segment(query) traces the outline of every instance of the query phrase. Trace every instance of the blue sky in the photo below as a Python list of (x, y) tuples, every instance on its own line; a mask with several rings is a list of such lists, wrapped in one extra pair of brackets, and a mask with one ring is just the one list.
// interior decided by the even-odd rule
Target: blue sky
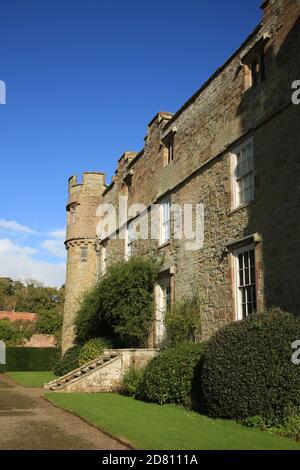
[(62, 283), (64, 278), (63, 230), (65, 225), (65, 208), (67, 180), (71, 174), (80, 174), (84, 171), (105, 171), (109, 180), (115, 169), (117, 158), (126, 150), (138, 150), (142, 148), (148, 122), (159, 110), (175, 112), (234, 51), (261, 20), (260, 0), (214, 0), (155, 0), (151, 2), (130, 0), (0, 0), (0, 80), (5, 81), (7, 89), (7, 104), (0, 106), (0, 156), (1, 160), (0, 211), (0, 276), (6, 275), (22, 279), (32, 277), (51, 285)]

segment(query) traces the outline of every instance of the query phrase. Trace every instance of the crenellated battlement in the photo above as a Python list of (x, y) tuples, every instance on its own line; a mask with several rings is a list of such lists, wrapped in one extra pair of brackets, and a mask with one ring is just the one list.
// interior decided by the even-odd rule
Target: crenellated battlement
[(105, 178), (105, 174), (98, 172), (84, 172), (82, 178), (81, 182), (76, 175), (71, 176), (68, 181), (68, 190), (69, 196), (67, 206), (68, 207), (73, 204), (79, 204), (82, 198), (95, 197), (101, 197), (102, 193), (106, 189)]
[(98, 185), (99, 187), (104, 186), (105, 186), (105, 174), (101, 172), (84, 172), (82, 176), (82, 180), (80, 182), (78, 179), (77, 175), (73, 175), (69, 178), (68, 183), (69, 192), (72, 188), (73, 188), (77, 186), (86, 186), (93, 187)]

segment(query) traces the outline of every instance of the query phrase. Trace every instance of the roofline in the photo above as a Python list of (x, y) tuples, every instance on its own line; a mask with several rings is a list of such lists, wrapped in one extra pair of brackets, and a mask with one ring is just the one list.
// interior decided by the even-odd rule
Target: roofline
[(159, 115), (163, 114), (162, 115), (170, 116), (172, 119), (173, 113), (170, 112), (160, 111), (158, 112), (157, 112), (148, 124), (148, 127), (150, 127), (153, 123), (159, 116)]
[(229, 58), (222, 66), (218, 68), (200, 88), (186, 101), (166, 124), (163, 129), (167, 129), (171, 124), (175, 122), (178, 117), (190, 106), (207, 87), (213, 82), (215, 78), (219, 76), (230, 63), (241, 51), (250, 40), (259, 32), (262, 27), (263, 23), (261, 21), (258, 26), (254, 30), (246, 39), (242, 44)]

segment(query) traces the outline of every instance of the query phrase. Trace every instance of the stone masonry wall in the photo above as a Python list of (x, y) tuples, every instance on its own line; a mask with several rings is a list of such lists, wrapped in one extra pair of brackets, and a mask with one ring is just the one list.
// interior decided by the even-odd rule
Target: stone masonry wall
[[(149, 124), (144, 149), (138, 154), (130, 152), (122, 156), (112, 183), (104, 192), (102, 201), (118, 207), (119, 195), (128, 195), (128, 204), (143, 204), (149, 209), (151, 204), (159, 203), (167, 194), (173, 203), (204, 204), (204, 247), (195, 251), (186, 251), (185, 242), (172, 239), (166, 246), (158, 248), (156, 241), (138, 240), (133, 252), (139, 254), (155, 253), (164, 258), (163, 270), (172, 272), (173, 298), (180, 299), (197, 291), (200, 297), (203, 322), (203, 337), (208, 337), (222, 325), (236, 318), (233, 281), (233, 259), (229, 244), (254, 234), (260, 234), (256, 246), (256, 274), (259, 310), (276, 304), (300, 315), (299, 273), (300, 239), (299, 227), (300, 203), (299, 191), (300, 151), (299, 122), (300, 108), (291, 103), (291, 85), (294, 80), (300, 80), (300, 4), (291, 0), (271, 0), (264, 3), (264, 17), (262, 22), (240, 48), (176, 114), (158, 113)], [(237, 210), (233, 208), (231, 155), (234, 147), (253, 137), (255, 180), (255, 201)], [(249, 69), (246, 62), (247, 54), (263, 41), (266, 63), (266, 79), (255, 88), (249, 86)], [(125, 240), (108, 240), (108, 263), (124, 258)], [(168, 166), (164, 165), (164, 138), (170, 131), (174, 131), (174, 159)], [(71, 280), (76, 262), (67, 269)]]

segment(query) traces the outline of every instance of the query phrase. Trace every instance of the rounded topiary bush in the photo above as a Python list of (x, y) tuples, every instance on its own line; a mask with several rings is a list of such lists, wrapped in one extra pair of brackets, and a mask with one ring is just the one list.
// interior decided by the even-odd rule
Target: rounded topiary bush
[(81, 346), (77, 345), (75, 345), (67, 350), (61, 359), (56, 365), (54, 369), (54, 373), (58, 376), (62, 376), (79, 367), (79, 355), (82, 348)]
[(203, 344), (196, 344), (188, 343), (173, 347), (169, 347), (164, 350), (147, 365), (137, 386), (135, 397), (140, 400), (155, 402), (160, 404), (169, 403), (173, 403), (182, 405), (186, 407), (192, 407), (192, 394), (195, 370), (203, 353)]
[(277, 309), (273, 309), (268, 312), (254, 315), (242, 321), (229, 324), (217, 332), (208, 343), (199, 369), (201, 386), (201, 394), (206, 410), (210, 415), (223, 418), (244, 419), (254, 416), (261, 416), (270, 423), (275, 424), (283, 420), (287, 409), (292, 406), (300, 410), (300, 367), (292, 364), (292, 344), (295, 340), (300, 339), (300, 320), (289, 314)]
[(111, 345), (108, 341), (102, 338), (94, 338), (85, 343), (81, 350), (79, 354), (79, 362), (80, 366), (102, 355), (104, 350), (105, 349), (109, 348)]

